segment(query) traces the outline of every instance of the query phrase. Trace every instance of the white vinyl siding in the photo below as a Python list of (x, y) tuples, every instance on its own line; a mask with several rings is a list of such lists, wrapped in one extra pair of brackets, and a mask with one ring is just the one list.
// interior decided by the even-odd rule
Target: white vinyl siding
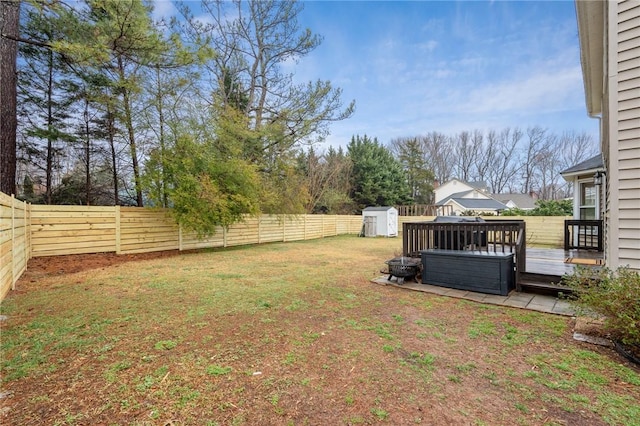
[[(619, 86), (618, 87), (619, 91), (623, 92), (624, 91), (628, 91), (631, 95), (638, 89), (636, 88), (640, 86), (640, 78), (629, 78), (627, 79), (619, 82)], [(632, 40), (632, 41), (637, 43), (637, 40)], [(632, 97), (634, 96), (629, 96)], [(632, 117), (627, 117), (630, 118)]]
[(616, 209), (610, 213), (618, 218), (617, 252), (614, 256), (617, 261), (615, 267), (628, 265), (635, 269), (640, 269), (640, 3), (636, 0), (629, 0), (617, 2), (617, 17), (613, 17), (612, 25), (616, 25), (617, 40), (610, 40), (612, 48), (616, 49), (615, 67), (617, 72), (613, 78), (618, 80), (609, 82), (616, 85), (609, 90), (614, 90), (617, 102), (617, 114), (612, 115), (612, 138), (616, 139), (615, 144), (611, 141), (610, 149), (618, 151), (611, 157), (616, 159), (609, 169), (615, 168), (615, 172), (611, 173), (617, 180), (618, 193), (610, 208)]

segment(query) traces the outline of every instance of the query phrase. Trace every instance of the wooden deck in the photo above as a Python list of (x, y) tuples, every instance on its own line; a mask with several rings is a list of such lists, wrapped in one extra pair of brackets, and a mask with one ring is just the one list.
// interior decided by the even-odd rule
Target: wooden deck
[(561, 293), (571, 292), (562, 282), (563, 275), (572, 274), (579, 265), (590, 268), (599, 268), (603, 258), (603, 252), (580, 250), (546, 249), (527, 247), (526, 252), (527, 257), (525, 271), (520, 274), (520, 279), (519, 283), (521, 291), (544, 294), (557, 295)]
[[(466, 250), (482, 257), (491, 253), (511, 253), (515, 255), (515, 272), (516, 292), (526, 291), (553, 294), (570, 292), (569, 288), (563, 284), (563, 276), (573, 273), (579, 265), (598, 269), (603, 258), (602, 250), (574, 249), (570, 250), (527, 247), (526, 238), (526, 223), (522, 220), (494, 220), (482, 221), (443, 217), (442, 220), (435, 220), (431, 222), (403, 222), (403, 256), (418, 257), (426, 250)], [(468, 271), (472, 276), (474, 271)], [(598, 249), (599, 245), (592, 248)]]
[[(526, 247), (526, 264), (525, 273), (558, 276), (566, 274), (571, 274), (579, 264), (589, 267), (598, 267), (598, 262), (603, 260), (604, 257), (602, 252), (577, 250), (549, 249)], [(573, 259), (572, 263), (565, 262), (568, 259)]]

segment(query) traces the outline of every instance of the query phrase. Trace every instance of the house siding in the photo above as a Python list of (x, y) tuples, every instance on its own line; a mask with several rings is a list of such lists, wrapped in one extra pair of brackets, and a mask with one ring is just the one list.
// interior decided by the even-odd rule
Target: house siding
[[(604, 84), (602, 98), (603, 99), (602, 106), (601, 133), (601, 151), (605, 167), (608, 172), (605, 178), (605, 193), (600, 202), (602, 210), (601, 218), (604, 222), (604, 231), (605, 259), (609, 267), (613, 267), (615, 253), (617, 233), (617, 222), (613, 223), (617, 218), (612, 217), (612, 199), (617, 190), (617, 183), (614, 179), (614, 172), (612, 172), (610, 166), (611, 162), (610, 137), (610, 123), (606, 118), (610, 117), (610, 94), (609, 84)], [(609, 59), (606, 54), (602, 60), (606, 62), (603, 65), (605, 70), (607, 70)], [(605, 25), (605, 31), (608, 31), (608, 25)]]
[(449, 181), (434, 189), (435, 195), (435, 202), (437, 203), (441, 201), (454, 194), (464, 191), (468, 191), (474, 189), (474, 188), (456, 179), (453, 179)]
[(615, 44), (610, 47), (612, 56), (609, 63), (609, 91), (613, 94), (611, 106), (616, 110), (608, 119), (612, 122), (609, 145), (610, 154), (608, 171), (617, 190), (610, 192), (616, 196), (610, 200), (611, 216), (617, 220), (617, 241), (610, 241), (614, 252), (610, 253), (611, 267), (628, 266), (640, 270), (640, 111), (640, 3), (635, 0), (627, 0), (610, 3), (610, 23), (609, 34), (616, 37), (611, 39)]

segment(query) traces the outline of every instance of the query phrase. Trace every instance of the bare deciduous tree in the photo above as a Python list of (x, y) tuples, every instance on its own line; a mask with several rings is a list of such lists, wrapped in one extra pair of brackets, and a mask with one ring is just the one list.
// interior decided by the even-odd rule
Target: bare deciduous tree
[(434, 179), (440, 183), (448, 181), (452, 176), (455, 164), (454, 157), (455, 156), (454, 143), (451, 138), (442, 133), (433, 131), (421, 138), (425, 149), (425, 153), (427, 157), (427, 163), (434, 175)]

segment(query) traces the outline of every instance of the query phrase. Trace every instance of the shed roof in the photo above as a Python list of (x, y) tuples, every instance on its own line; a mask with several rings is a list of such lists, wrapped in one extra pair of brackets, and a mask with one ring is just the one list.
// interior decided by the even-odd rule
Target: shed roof
[(385, 206), (381, 207), (367, 207), (362, 211), (387, 211), (391, 209), (395, 209), (394, 207), (390, 206)]

